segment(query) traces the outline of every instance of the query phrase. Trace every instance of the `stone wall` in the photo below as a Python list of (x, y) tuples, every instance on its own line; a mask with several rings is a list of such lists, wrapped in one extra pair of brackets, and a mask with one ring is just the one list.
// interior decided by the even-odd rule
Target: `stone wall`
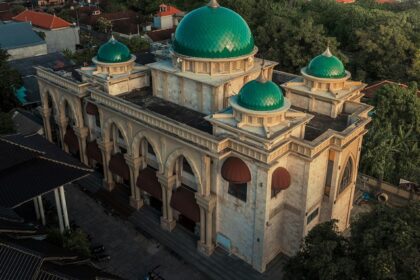
[(10, 55), (9, 61), (10, 60), (14, 60), (19, 59), (36, 56), (43, 55), (47, 54), (47, 45), (48, 44), (44, 43), (42, 44), (19, 48), (12, 49), (8, 49), (7, 51)]
[(51, 53), (59, 51), (63, 51), (67, 49), (71, 51), (76, 51), (76, 44), (80, 44), (79, 33), (79, 27), (71, 27), (59, 29), (51, 30), (47, 30), (34, 27), (33, 28), (34, 31), (41, 32), (45, 33), (45, 40), (47, 44), (48, 53)]

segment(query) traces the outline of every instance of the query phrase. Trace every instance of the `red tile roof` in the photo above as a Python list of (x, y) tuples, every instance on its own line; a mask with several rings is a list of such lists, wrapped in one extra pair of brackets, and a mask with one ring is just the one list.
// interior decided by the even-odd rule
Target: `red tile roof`
[[(383, 80), (370, 85), (363, 90), (363, 94), (364, 93), (366, 98), (370, 98), (369, 99), (374, 97), (376, 92), (383, 87), (387, 85), (398, 85), (404, 88), (407, 88), (408, 86), (404, 84), (402, 84), (395, 82), (387, 80)], [(420, 89), (417, 93), (417, 96), (420, 97)]]
[(173, 6), (162, 4), (159, 7), (159, 12), (155, 15), (161, 17), (161, 16), (165, 16), (174, 15), (178, 13), (181, 13), (182, 11)]
[(353, 3), (356, 1), (354, 0), (336, 0), (337, 3), (345, 3), (343, 4)]
[(34, 26), (46, 29), (56, 29), (68, 27), (72, 25), (72, 24), (64, 20), (57, 16), (46, 13), (33, 11), (29, 10), (25, 10), (19, 14), (14, 17), (13, 16), (13, 20), (23, 22), (31, 22), (33, 26)]

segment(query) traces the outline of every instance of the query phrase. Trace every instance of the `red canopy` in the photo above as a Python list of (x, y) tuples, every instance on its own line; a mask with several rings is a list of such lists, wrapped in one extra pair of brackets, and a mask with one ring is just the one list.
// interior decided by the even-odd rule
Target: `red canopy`
[(181, 186), (182, 187), (178, 187), (176, 191), (172, 193), (172, 197), (171, 199), (170, 206), (176, 210), (189, 219), (195, 222), (200, 222), (200, 212), (198, 204), (196, 202), (195, 196), (195, 192), (192, 191), (186, 188)]
[(289, 173), (286, 169), (282, 167), (279, 167), (273, 172), (272, 177), (272, 189), (279, 191), (287, 189), (290, 186), (291, 182), (291, 177)]
[(109, 168), (111, 172), (121, 177), (126, 180), (130, 180), (130, 174), (129, 167), (126, 162), (122, 153), (117, 153), (113, 155), (112, 154), (109, 164)]
[(155, 170), (149, 167), (146, 167), (146, 168), (140, 171), (136, 184), (139, 188), (145, 191), (151, 195), (153, 197), (161, 201), (162, 201), (162, 189), (160, 184), (157, 178)]
[(252, 180), (251, 179), (251, 175), (249, 170), (246, 164), (240, 159), (236, 157), (228, 157), (223, 164), (221, 171), (221, 174), (224, 179), (232, 183), (239, 184), (247, 183)]

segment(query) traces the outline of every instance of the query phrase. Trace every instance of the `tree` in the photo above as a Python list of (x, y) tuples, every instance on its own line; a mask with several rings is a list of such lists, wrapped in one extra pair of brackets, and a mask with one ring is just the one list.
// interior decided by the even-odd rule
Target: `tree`
[(47, 240), (53, 244), (67, 249), (80, 255), (84, 257), (90, 257), (91, 254), (90, 249), (90, 243), (87, 237), (86, 233), (79, 229), (75, 230), (69, 230), (62, 233), (57, 229), (50, 229), (47, 236)]
[(103, 17), (99, 17), (96, 23), (96, 28), (101, 32), (106, 33), (111, 30), (112, 26), (112, 22), (109, 20)]
[(15, 90), (19, 88), (23, 84), (19, 73), (15, 70), (10, 67), (7, 61), (10, 56), (5, 49), (0, 49), (0, 107), (0, 111), (7, 112), (16, 107), (18, 103), (15, 94)]
[(7, 134), (15, 132), (13, 120), (12, 119), (10, 113), (1, 112), (0, 110), (0, 135), (5, 134)]
[(385, 86), (376, 92), (372, 105), (375, 106), (375, 113), (372, 118), (372, 122), (363, 143), (361, 162), (361, 171), (375, 177), (380, 180), (384, 179), (398, 185), (400, 178), (402, 178), (420, 183), (419, 177), (420, 157), (420, 148), (418, 144), (420, 141), (420, 100), (417, 96), (417, 84), (412, 84), (407, 89), (399, 85), (391, 85)]
[(398, 280), (413, 279), (420, 279), (420, 269), (418, 265), (420, 261), (420, 201), (402, 208), (394, 208), (384, 205), (379, 205), (371, 212), (362, 214), (351, 222), (351, 236), (346, 238), (337, 233), (334, 221), (319, 224), (311, 230), (305, 239), (299, 252), (289, 260), (285, 267), (285, 279), (308, 280), (340, 279), (381, 280), (394, 279)]
[(136, 53), (143, 52), (149, 50), (150, 46), (150, 43), (146, 40), (140, 37), (134, 37), (130, 39), (122, 38), (124, 37), (118, 37), (118, 40), (123, 43), (129, 48), (132, 53)]
[(353, 273), (355, 269), (355, 261), (349, 258), (349, 242), (337, 232), (336, 221), (330, 221), (315, 227), (306, 237), (299, 253), (290, 259), (285, 268), (286, 273), (284, 279), (289, 280), (317, 279), (330, 280), (340, 279), (344, 280), (349, 279), (356, 279)]

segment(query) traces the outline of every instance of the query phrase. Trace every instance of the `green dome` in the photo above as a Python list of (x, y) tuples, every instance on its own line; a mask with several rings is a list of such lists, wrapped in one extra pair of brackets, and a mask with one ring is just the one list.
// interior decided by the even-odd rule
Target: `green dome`
[(256, 80), (253, 80), (245, 84), (241, 89), (238, 95), (238, 104), (243, 107), (247, 109), (258, 111), (266, 111), (275, 110), (281, 108), (284, 104), (284, 99), (282, 91), (277, 84), (271, 81), (266, 81), (260, 79)]
[(346, 76), (346, 72), (343, 63), (335, 56), (331, 54), (331, 53), (328, 47), (327, 50), (322, 54), (312, 59), (306, 69), (306, 73), (312, 76), (320, 78), (342, 78)]
[(127, 46), (122, 43), (111, 37), (111, 39), (107, 42), (100, 46), (99, 50), (98, 51), (96, 59), (101, 62), (110, 63), (114, 63), (125, 62), (131, 59), (131, 55), (130, 51)]
[(174, 51), (180, 54), (193, 57), (208, 58), (228, 58), (237, 57), (250, 54), (254, 49), (254, 39), (250, 29), (246, 22), (240, 15), (233, 11), (224, 7), (219, 6), (214, 0), (208, 5), (197, 9), (190, 12), (182, 19), (176, 30), (173, 45)]

